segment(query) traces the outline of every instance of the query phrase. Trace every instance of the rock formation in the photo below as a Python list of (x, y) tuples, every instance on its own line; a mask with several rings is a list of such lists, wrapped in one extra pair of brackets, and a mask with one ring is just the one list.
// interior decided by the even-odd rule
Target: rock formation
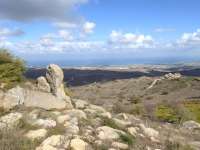
[(46, 77), (39, 77), (37, 80), (37, 90), (24, 88), (18, 86), (7, 91), (7, 92), (3, 93), (2, 98), (0, 101), (3, 108), (7, 109), (11, 109), (15, 107), (15, 106), (22, 105), (29, 107), (36, 107), (43, 108), (47, 110), (54, 109), (62, 109), (66, 108), (69, 109), (73, 108), (70, 97), (65, 94), (64, 86), (63, 82), (64, 76), (62, 69), (59, 66), (52, 64), (47, 67), (47, 70)]

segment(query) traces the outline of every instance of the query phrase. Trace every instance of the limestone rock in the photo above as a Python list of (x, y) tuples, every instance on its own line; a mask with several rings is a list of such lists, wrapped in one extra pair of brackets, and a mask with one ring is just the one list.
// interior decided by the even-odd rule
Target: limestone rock
[(70, 109), (72, 110), (68, 110), (64, 112), (72, 118), (75, 117), (79, 119), (87, 119), (87, 117), (84, 111), (77, 109)]
[(29, 132), (25, 134), (26, 137), (32, 140), (36, 140), (37, 139), (38, 140), (44, 138), (47, 134), (47, 130), (45, 129), (36, 129), (38, 130), (33, 130), (27, 131)]
[(35, 149), (37, 150), (63, 150), (67, 149), (69, 145), (69, 141), (65, 136), (61, 135), (54, 135), (50, 137), (43, 141), (41, 145), (40, 146)]
[(129, 127), (127, 130), (129, 134), (130, 134), (135, 137), (137, 133), (137, 128), (133, 127)]
[(3, 99), (3, 103), (2, 105), (4, 109), (11, 109), (18, 105), (23, 105), (25, 100), (25, 93), (24, 89), (18, 86), (16, 87), (11, 89), (7, 91), (4, 95)]
[(47, 68), (47, 71), (46, 76), (47, 80), (50, 85), (51, 91), (54, 95), (61, 99), (65, 99), (65, 96), (67, 95), (65, 95), (63, 82), (64, 76), (62, 69), (58, 66), (54, 64), (50, 64)]
[(88, 143), (87, 145), (87, 143), (80, 139), (72, 139), (70, 143), (70, 149), (73, 150), (86, 150), (87, 148)]
[(40, 119), (36, 120), (33, 124), (33, 125), (40, 126), (44, 128), (52, 128), (56, 126), (56, 121), (55, 121), (51, 119)]
[(126, 150), (130, 147), (126, 144), (117, 142), (113, 142), (112, 145), (112, 147), (118, 149), (122, 150)]
[(120, 138), (120, 134), (124, 134), (126, 133), (120, 130), (114, 129), (110, 127), (106, 126), (103, 126), (96, 129), (98, 135), (97, 135), (99, 139), (104, 140), (115, 140)]
[(117, 126), (119, 126), (121, 128), (126, 128), (126, 127), (131, 125), (131, 122), (127, 121), (125, 121), (118, 119), (114, 118), (113, 120)]
[(183, 76), (179, 73), (173, 73), (175, 74), (171, 73), (167, 73), (169, 74), (164, 75), (164, 79), (173, 80), (177, 80), (181, 78)]
[(75, 105), (75, 108), (78, 109), (85, 109), (88, 104), (87, 102), (82, 100), (76, 99), (73, 100), (73, 101)]
[(16, 113), (11, 113), (1, 117), (0, 120), (0, 129), (11, 129), (19, 126), (20, 124), (20, 122), (22, 118), (23, 117), (21, 113), (15, 112)]
[(144, 124), (141, 124), (139, 125), (142, 130), (147, 137), (152, 138), (153, 136), (154, 140), (156, 138), (158, 138), (159, 134), (159, 132), (152, 128), (145, 127)]
[(67, 103), (64, 101), (58, 99), (53, 95), (52, 94), (38, 91), (27, 90), (26, 93), (26, 98), (24, 104), (27, 107), (37, 107), (42, 108), (47, 110), (58, 109), (63, 109), (67, 107), (68, 107), (68, 103)]
[(46, 92), (50, 92), (51, 91), (50, 86), (45, 77), (38, 77), (37, 80), (37, 86), (40, 91)]
[(183, 123), (182, 128), (190, 130), (200, 129), (200, 124), (196, 122), (191, 120), (192, 121), (187, 121)]

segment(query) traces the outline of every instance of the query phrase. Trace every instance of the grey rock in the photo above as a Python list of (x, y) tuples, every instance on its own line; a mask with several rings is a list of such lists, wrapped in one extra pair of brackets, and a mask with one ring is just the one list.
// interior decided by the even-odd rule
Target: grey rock
[(50, 86), (45, 77), (38, 77), (37, 80), (37, 88), (41, 91), (46, 92), (50, 92), (51, 91)]

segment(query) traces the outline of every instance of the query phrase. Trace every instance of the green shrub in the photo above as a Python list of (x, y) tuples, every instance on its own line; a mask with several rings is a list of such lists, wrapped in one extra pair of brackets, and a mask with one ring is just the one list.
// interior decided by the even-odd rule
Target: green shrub
[(124, 143), (125, 143), (129, 145), (133, 145), (134, 143), (135, 137), (131, 136), (133, 135), (127, 134), (120, 134), (120, 140)]
[(109, 118), (103, 117), (102, 116), (103, 124), (104, 126), (108, 126), (115, 129), (121, 129), (115, 122), (114, 120)]
[(23, 79), (23, 74), (25, 70), (25, 65), (24, 61), (23, 61), (10, 53), (6, 50), (2, 49), (0, 49), (0, 81), (1, 87), (3, 84), (3, 88), (10, 88), (16, 84), (17, 83), (21, 82)]
[(160, 120), (166, 122), (172, 123), (176, 123), (180, 121), (180, 117), (174, 109), (174, 108), (171, 107), (167, 105), (160, 105), (156, 107), (155, 113), (155, 117)]
[(200, 102), (198, 101), (187, 101), (189, 102), (184, 102), (184, 107), (190, 112), (188, 113), (192, 116), (188, 119), (192, 119), (200, 123)]

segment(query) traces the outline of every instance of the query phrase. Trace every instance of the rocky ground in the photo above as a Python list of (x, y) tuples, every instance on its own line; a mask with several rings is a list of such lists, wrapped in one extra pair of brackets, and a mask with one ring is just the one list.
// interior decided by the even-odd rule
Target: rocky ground
[[(200, 125), (197, 120), (190, 120), (192, 119), (183, 120), (178, 123), (156, 120), (152, 117), (148, 107), (153, 108), (157, 106), (161, 100), (170, 100), (171, 103), (174, 98), (178, 102), (186, 98), (195, 99), (199, 98), (200, 82), (198, 78), (191, 78), (183, 77), (179, 74), (170, 74), (160, 77), (143, 77), (135, 79), (119, 80), (103, 83), (95, 83), (85, 86), (71, 88), (72, 95), (65, 91), (63, 83), (63, 74), (61, 69), (55, 65), (50, 65), (47, 70), (47, 75), (43, 77), (38, 78), (36, 84), (31, 83), (27, 83), (20, 87), (16, 87), (8, 91), (1, 91), (0, 136), (0, 150), (79, 150), (196, 150), (200, 149)], [(133, 112), (132, 107), (136, 106), (140, 106), (144, 104), (148, 106), (145, 113), (139, 113)], [(174, 116), (171, 116), (171, 110), (165, 115), (174, 121)], [(165, 109), (162, 109), (161, 115)]]

